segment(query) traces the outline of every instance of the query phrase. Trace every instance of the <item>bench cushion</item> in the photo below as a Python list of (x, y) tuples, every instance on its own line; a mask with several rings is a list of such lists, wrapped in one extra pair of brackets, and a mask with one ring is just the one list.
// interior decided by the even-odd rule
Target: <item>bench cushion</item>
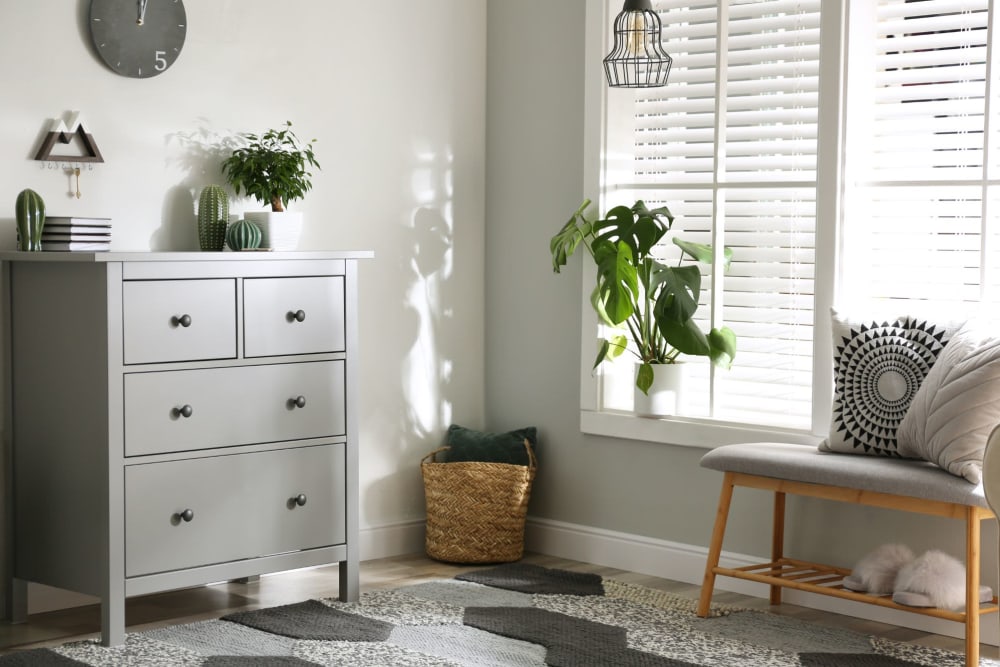
[(719, 471), (728, 471), (792, 481), (822, 484), (988, 508), (982, 485), (974, 485), (945, 471), (933, 464), (924, 461), (876, 457), (864, 457), (820, 451), (810, 446), (780, 443), (749, 443), (722, 446), (712, 450), (702, 457), (700, 466)]

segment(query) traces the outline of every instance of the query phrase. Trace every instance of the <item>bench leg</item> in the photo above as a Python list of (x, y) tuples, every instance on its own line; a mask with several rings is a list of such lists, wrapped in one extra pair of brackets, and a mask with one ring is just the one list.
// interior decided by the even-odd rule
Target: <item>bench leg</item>
[[(772, 562), (775, 562), (783, 558), (784, 530), (785, 516), (785, 502), (786, 498), (785, 493), (780, 491), (774, 493), (774, 499), (772, 543)], [(770, 596), (769, 600), (771, 605), (780, 605), (782, 587), (773, 584), (770, 588)]]
[(715, 569), (719, 563), (734, 486), (732, 473), (727, 472), (724, 477), (714, 526), (710, 545), (697, 613), (699, 617), (706, 618), (709, 614), (716, 573)]
[(979, 515), (975, 508), (969, 506), (966, 510), (966, 567), (967, 579), (966, 583), (965, 636), (966, 667), (978, 667), (979, 662), (980, 629), (979, 598), (980, 573), (981, 527)]

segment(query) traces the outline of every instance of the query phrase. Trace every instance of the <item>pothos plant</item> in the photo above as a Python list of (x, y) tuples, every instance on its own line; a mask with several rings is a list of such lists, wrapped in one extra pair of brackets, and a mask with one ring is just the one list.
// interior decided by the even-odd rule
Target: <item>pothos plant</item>
[[(586, 200), (550, 242), (554, 271), (558, 273), (579, 246), (586, 248), (597, 266), (596, 284), (591, 296), (591, 303), (600, 320), (608, 326), (623, 332), (602, 340), (593, 368), (628, 351), (629, 336), (640, 364), (635, 385), (646, 394), (653, 381), (653, 365), (675, 363), (680, 354), (709, 357), (713, 364), (727, 369), (732, 365), (736, 350), (736, 336), (729, 327), (712, 328), (705, 333), (693, 319), (699, 305), (701, 272), (696, 263), (681, 264), (685, 256), (707, 265), (715, 261), (712, 246), (671, 238), (680, 253), (677, 266), (669, 266), (657, 257), (665, 248), (659, 244), (672, 226), (674, 218), (666, 206), (650, 209), (640, 200), (630, 207), (622, 205), (612, 208), (603, 219), (588, 220), (583, 213), (592, 202)], [(732, 257), (732, 249), (724, 248), (723, 257), (728, 270)]]

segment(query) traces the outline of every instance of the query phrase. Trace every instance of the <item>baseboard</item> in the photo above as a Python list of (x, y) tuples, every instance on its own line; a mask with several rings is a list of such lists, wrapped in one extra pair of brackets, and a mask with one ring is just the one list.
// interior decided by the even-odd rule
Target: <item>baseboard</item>
[[(533, 552), (586, 562), (697, 585), (702, 583), (708, 548), (544, 519), (529, 518), (526, 530), (526, 548)], [(860, 618), (957, 638), (964, 638), (964, 624), (791, 589), (784, 589), (783, 601), (808, 608)], [(764, 599), (768, 598), (768, 587), (763, 584), (727, 577), (717, 577), (715, 590), (736, 592)], [(981, 642), (997, 647), (1000, 636), (995, 615), (986, 615), (981, 626)], [(768, 559), (723, 551), (721, 564), (727, 567), (737, 567), (759, 563)]]

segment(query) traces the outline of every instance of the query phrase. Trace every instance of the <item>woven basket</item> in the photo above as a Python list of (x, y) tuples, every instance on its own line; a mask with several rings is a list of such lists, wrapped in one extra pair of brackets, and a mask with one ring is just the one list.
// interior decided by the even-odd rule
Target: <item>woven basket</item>
[(526, 466), (501, 463), (475, 462), (435, 462), (435, 456), (450, 447), (439, 448), (420, 461), (426, 499), (426, 552), (431, 558), (452, 563), (495, 563), (518, 561), (523, 555), (525, 521), (532, 483), (537, 469), (537, 463), (529, 442), (524, 440), (530, 464)]

